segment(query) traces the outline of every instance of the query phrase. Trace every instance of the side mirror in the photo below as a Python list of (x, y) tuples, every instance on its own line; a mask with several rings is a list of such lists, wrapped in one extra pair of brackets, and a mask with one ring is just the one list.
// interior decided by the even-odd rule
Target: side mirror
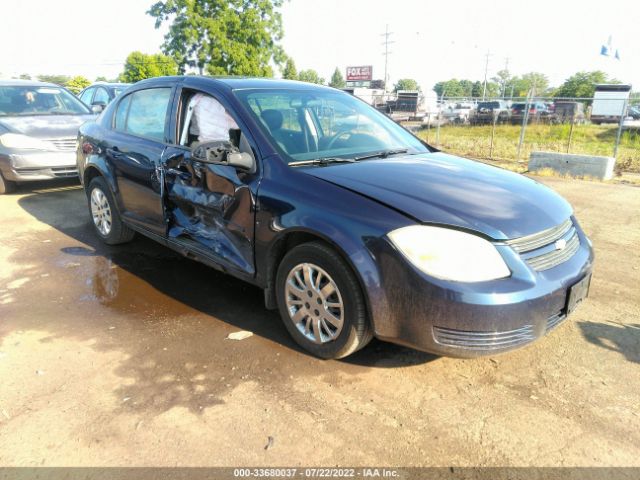
[(91, 109), (93, 113), (100, 113), (105, 109), (106, 105), (106, 103), (104, 102), (96, 102), (92, 104)]
[(194, 150), (192, 155), (193, 159), (204, 163), (220, 165), (227, 165), (251, 173), (255, 173), (256, 167), (256, 163), (254, 158), (250, 153), (244, 152), (240, 152), (237, 147), (226, 141), (216, 141), (203, 143), (197, 146)]

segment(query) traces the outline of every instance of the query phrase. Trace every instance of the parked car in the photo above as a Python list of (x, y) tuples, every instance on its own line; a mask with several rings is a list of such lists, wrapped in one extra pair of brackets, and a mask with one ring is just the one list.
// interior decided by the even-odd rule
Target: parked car
[[(474, 356), (510, 350), (536, 340), (564, 320), (587, 295), (594, 259), (591, 244), (579, 225), (569, 204), (552, 190), (522, 175), (437, 151), (370, 106), (348, 94), (327, 87), (285, 80), (186, 76), (149, 79), (137, 83), (108, 106), (97, 120), (80, 127), (77, 161), (96, 235), (109, 244), (127, 243), (137, 231), (187, 256), (263, 288), (266, 307), (278, 309), (287, 330), (298, 344), (320, 358), (342, 358), (365, 346), (374, 337), (443, 355)], [(224, 138), (213, 141), (202, 139), (202, 125), (218, 125)], [(204, 100), (213, 107), (197, 110)]]
[(511, 107), (511, 123), (515, 125), (520, 124), (524, 121), (524, 115), (528, 104), (529, 112), (527, 118), (527, 123), (534, 123), (549, 122), (551, 113), (547, 104), (543, 102), (519, 102), (517, 103), (513, 103)]
[(554, 111), (551, 117), (553, 123), (571, 123), (584, 124), (586, 118), (583, 103), (574, 101), (556, 101), (555, 104)]
[(443, 117), (450, 122), (455, 123), (468, 123), (472, 111), (474, 107), (474, 104), (470, 102), (460, 102), (453, 104), (449, 104), (442, 112)]
[(506, 101), (502, 100), (494, 100), (490, 101), (478, 102), (476, 109), (470, 117), (470, 123), (475, 124), (490, 124), (496, 121), (496, 123), (505, 123), (510, 120), (511, 112)]
[(640, 105), (637, 105), (633, 106), (629, 106), (627, 115), (633, 119), (634, 120), (640, 120)]
[(128, 88), (132, 84), (128, 83), (113, 83), (99, 82), (91, 85), (80, 92), (78, 96), (86, 105), (94, 107), (101, 112), (111, 101)]
[(33, 81), (12, 80), (0, 82), (0, 195), (13, 190), (17, 182), (25, 182), (63, 177), (72, 177), (77, 175), (75, 151), (78, 128), (82, 123), (95, 117), (92, 111), (67, 90), (54, 84)]

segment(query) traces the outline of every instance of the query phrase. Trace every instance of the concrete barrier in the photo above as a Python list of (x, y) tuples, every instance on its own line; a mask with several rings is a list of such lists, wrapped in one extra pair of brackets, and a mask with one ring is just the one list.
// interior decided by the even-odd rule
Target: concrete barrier
[(591, 155), (567, 154), (552, 152), (532, 152), (529, 159), (528, 168), (530, 172), (534, 173), (535, 171), (547, 168), (555, 171), (561, 174), (566, 174), (577, 177), (584, 177), (588, 176), (603, 180), (607, 180), (613, 177), (615, 161), (614, 157), (595, 156)]

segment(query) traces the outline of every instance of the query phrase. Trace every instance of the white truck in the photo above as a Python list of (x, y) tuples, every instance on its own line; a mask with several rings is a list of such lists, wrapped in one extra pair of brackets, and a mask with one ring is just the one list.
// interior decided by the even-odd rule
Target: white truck
[(631, 85), (619, 84), (601, 84), (596, 86), (593, 99), (590, 119), (593, 124), (610, 123), (619, 123), (621, 118), (624, 114), (625, 106), (628, 101), (631, 89)]

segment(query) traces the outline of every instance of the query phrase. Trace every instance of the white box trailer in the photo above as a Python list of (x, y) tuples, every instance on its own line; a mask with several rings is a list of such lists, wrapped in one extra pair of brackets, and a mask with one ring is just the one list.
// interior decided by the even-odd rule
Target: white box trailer
[(609, 123), (619, 123), (621, 118), (625, 113), (624, 111), (630, 95), (631, 85), (619, 84), (601, 84), (596, 86), (594, 94), (590, 120), (593, 124)]

